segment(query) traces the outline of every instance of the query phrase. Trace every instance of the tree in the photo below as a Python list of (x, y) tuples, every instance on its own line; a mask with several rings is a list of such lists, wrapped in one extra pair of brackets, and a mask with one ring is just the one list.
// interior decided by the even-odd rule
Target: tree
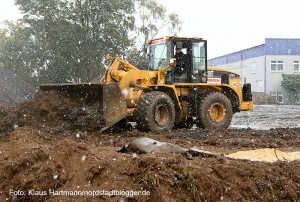
[(300, 90), (300, 75), (298, 74), (283, 74), (282, 77), (283, 78), (282, 82), (282, 86), (287, 89), (294, 92), (299, 92)]
[(159, 32), (166, 28), (168, 29), (169, 33), (173, 33), (173, 35), (177, 35), (176, 33), (181, 30), (182, 23), (179, 19), (178, 15), (175, 13), (168, 13), (165, 7), (159, 4), (154, 0), (136, 0), (136, 10), (138, 11), (138, 15), (136, 17), (136, 27), (135, 31), (132, 35), (136, 37), (136, 45), (135, 54), (131, 54), (129, 58), (136, 62), (137, 66), (145, 64), (147, 59), (146, 56), (148, 44), (147, 45), (147, 40), (152, 39), (159, 36)]
[[(77, 0), (73, 1), (61, 0), (49, 0), (45, 1), (25, 0), (16, 0), (16, 3), (25, 14), (22, 20), (23, 26), (28, 26), (31, 30), (31, 37), (41, 53), (42, 57), (42, 64), (36, 65), (35, 71), (38, 76), (39, 82), (61, 82), (72, 81), (76, 82), (85, 81), (89, 81), (99, 74), (103, 66), (102, 62), (108, 50), (120, 54), (124, 51), (124, 47), (129, 46), (131, 43), (127, 36), (127, 30), (132, 30), (134, 26), (132, 16), (128, 15), (133, 12), (132, 0), (121, 1), (121, 0), (104, 1), (90, 0)], [(104, 46), (106, 51), (102, 50)]]
[(292, 93), (294, 98), (290, 99), (292, 100), (295, 100), (295, 96), (293, 95), (297, 95), (300, 91), (300, 75), (298, 74), (283, 74), (282, 77), (283, 78), (282, 83), (281, 81), (283, 87), (288, 90)]
[[(11, 23), (6, 23), (6, 29), (0, 30), (0, 65), (8, 68), (14, 68), (18, 73), (37, 84), (43, 83), (62, 82), (87, 82), (97, 77), (100, 73), (104, 71), (104, 60), (107, 53), (135, 58), (135, 61), (145, 61), (146, 56), (145, 51), (145, 47), (140, 48), (136, 47), (136, 38), (131, 38), (133, 32), (136, 35), (143, 36), (143, 41), (158, 32), (160, 28), (158, 21), (164, 26), (176, 27), (175, 21), (180, 22), (175, 15), (167, 17), (166, 10), (156, 3), (155, 0), (151, 0), (152, 5), (143, 0), (112, 0), (108, 1), (102, 0), (45, 0), (41, 1), (33, 0), (15, 0), (16, 6), (17, 4), (24, 15), (22, 19), (15, 24)], [(137, 8), (144, 10), (142, 23), (137, 23), (138, 15), (135, 13)]]
[(22, 76), (25, 80), (33, 82), (31, 78), (34, 73), (34, 70), (31, 65), (35, 65), (39, 63), (40, 53), (37, 48), (38, 48), (33, 42), (31, 38), (30, 29), (26, 27), (21, 27), (20, 23), (15, 24), (7, 21), (5, 22), (6, 28), (0, 30), (0, 66), (3, 68), (9, 68), (13, 69), (15, 73)]

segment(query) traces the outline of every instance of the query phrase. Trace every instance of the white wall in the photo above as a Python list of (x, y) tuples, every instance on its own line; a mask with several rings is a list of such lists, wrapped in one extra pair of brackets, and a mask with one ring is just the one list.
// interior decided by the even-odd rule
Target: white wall
[(241, 82), (242, 84), (247, 83), (251, 83), (252, 91), (253, 92), (264, 92), (264, 66), (265, 56), (260, 56), (262, 57), (258, 57), (232, 63), (225, 64), (219, 66), (237, 72), (241, 77)]
[[(279, 90), (277, 91), (282, 91), (284, 90), (281, 85), (282, 78), (282, 74), (289, 74), (300, 73), (299, 71), (297, 72), (294, 71), (294, 61), (300, 61), (300, 56), (267, 56), (266, 58), (267, 80), (267, 93), (270, 93), (270, 91), (274, 91)], [(271, 61), (283, 61), (283, 71), (271, 71)]]
[[(227, 63), (218, 67), (226, 68), (233, 71), (237, 72), (241, 77), (241, 84), (247, 83), (251, 83), (252, 92), (266, 92), (269, 96), (271, 92), (277, 92), (277, 99), (280, 100), (278, 96), (282, 96), (282, 101), (287, 102), (289, 101), (289, 92), (282, 88), (281, 84), (282, 78), (282, 74), (300, 74), (300, 71), (294, 71), (294, 61), (300, 61), (300, 56), (287, 56), (277, 55), (279, 56), (271, 55), (266, 56), (262, 56), (232, 63)], [(271, 61), (283, 61), (283, 71), (271, 71)], [(266, 79), (265, 76), (265, 71), (266, 73)]]

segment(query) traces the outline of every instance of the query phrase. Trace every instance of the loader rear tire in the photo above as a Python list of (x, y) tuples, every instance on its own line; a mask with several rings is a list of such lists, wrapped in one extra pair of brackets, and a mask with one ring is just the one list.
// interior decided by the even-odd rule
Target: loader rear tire
[(175, 107), (173, 102), (171, 98), (166, 94), (162, 92), (154, 91), (142, 95), (135, 111), (135, 119), (137, 123), (137, 128), (141, 131), (148, 131), (157, 132), (165, 130), (170, 130), (173, 128), (175, 120)]
[(208, 129), (226, 129), (230, 125), (233, 113), (232, 105), (231, 102), (227, 96), (221, 93), (217, 92), (213, 92), (208, 94), (207, 94), (202, 97), (199, 103), (198, 112), (198, 117), (200, 124), (201, 127)]

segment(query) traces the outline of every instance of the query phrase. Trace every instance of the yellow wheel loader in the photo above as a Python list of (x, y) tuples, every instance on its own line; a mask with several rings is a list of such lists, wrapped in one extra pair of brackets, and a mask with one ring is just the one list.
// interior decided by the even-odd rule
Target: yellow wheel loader
[[(157, 131), (170, 130), (176, 125), (189, 125), (196, 124), (201, 127), (209, 129), (224, 129), (229, 126), (234, 113), (253, 109), (252, 93), (250, 84), (245, 84), (241, 87), (240, 75), (234, 72), (221, 68), (207, 67), (207, 41), (197, 37), (191, 38), (173, 36), (169, 36), (162, 38), (149, 40), (149, 45), (148, 52), (149, 62), (147, 70), (142, 70), (117, 57), (113, 58), (109, 55), (106, 57), (110, 64), (102, 78), (98, 83), (72, 84), (62, 84), (42, 85), (41, 90), (56, 90), (62, 93), (79, 95), (87, 103), (92, 103), (93, 106), (97, 105), (97, 117), (101, 116), (102, 120), (100, 123), (103, 130), (115, 124), (125, 123), (127, 121), (132, 121), (136, 122), (137, 128), (143, 131)], [(176, 49), (180, 48), (185, 62), (179, 67), (176, 63)]]

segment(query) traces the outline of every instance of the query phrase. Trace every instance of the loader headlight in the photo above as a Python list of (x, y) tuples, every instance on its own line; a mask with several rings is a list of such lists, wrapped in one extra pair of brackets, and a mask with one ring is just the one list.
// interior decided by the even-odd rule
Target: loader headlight
[(176, 64), (176, 59), (174, 58), (170, 58), (169, 63), (170, 66), (175, 66)]

